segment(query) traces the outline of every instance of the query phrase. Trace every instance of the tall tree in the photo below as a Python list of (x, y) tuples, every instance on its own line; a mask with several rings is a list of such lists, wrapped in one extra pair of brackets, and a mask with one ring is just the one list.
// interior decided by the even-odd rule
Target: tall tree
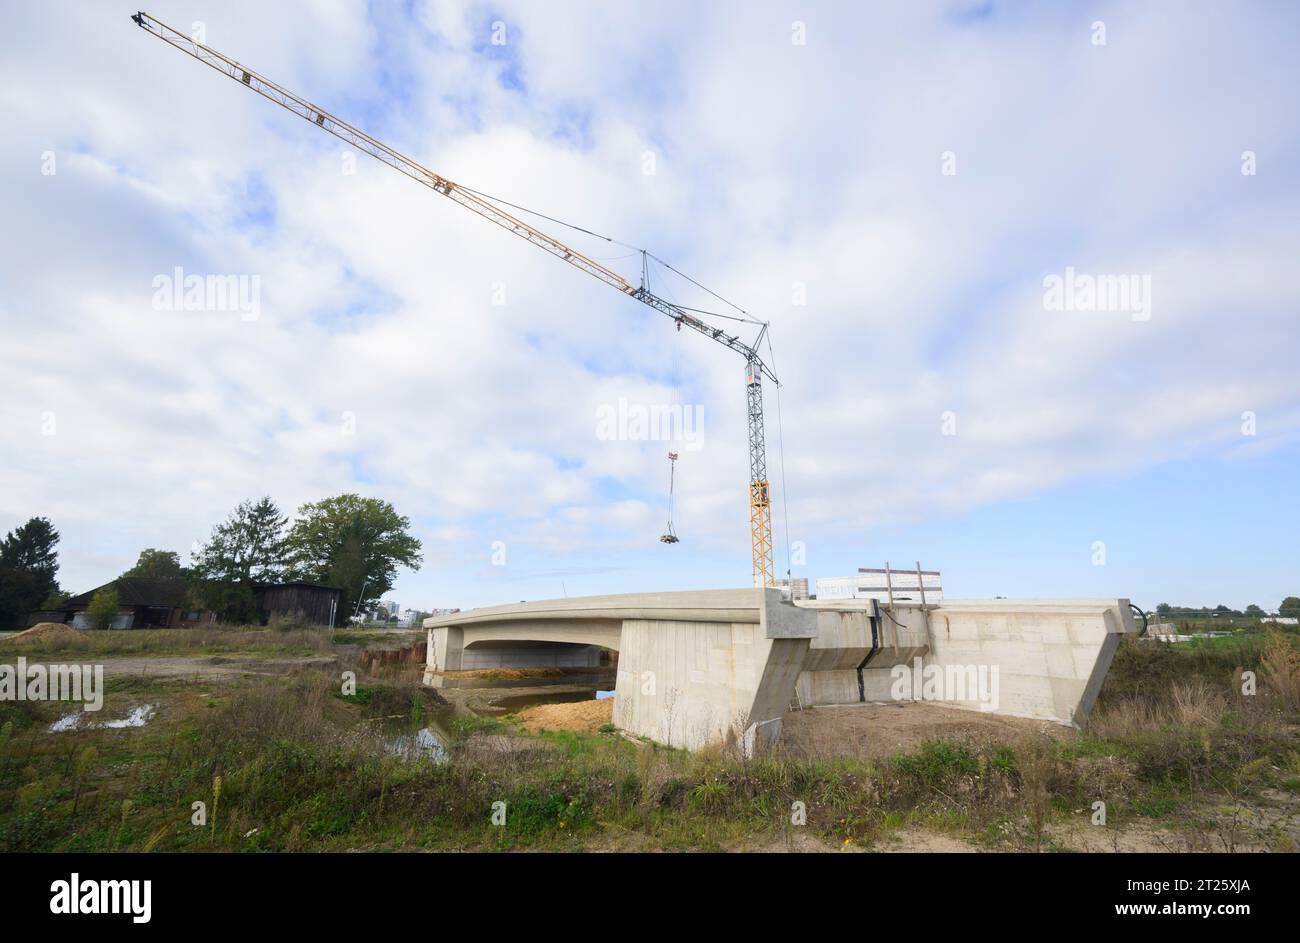
[(185, 575), (185, 571), (180, 562), (178, 554), (174, 551), (166, 551), (149, 548), (141, 551), (135, 565), (120, 575), (124, 578), (129, 577), (158, 578), (181, 577)]
[(5, 536), (0, 543), (0, 626), (10, 627), (24, 624), (28, 615), (39, 607), (42, 601), (58, 590), (57, 576), (58, 564), (56, 547), (60, 538), (50, 522), (46, 518), (34, 517)]
[(344, 590), (343, 611), (347, 612), (360, 598), (377, 599), (392, 588), (400, 565), (416, 570), (422, 562), (420, 541), (409, 533), (410, 521), (397, 513), (390, 502), (349, 493), (335, 496), (301, 506), (287, 539), (294, 578), (337, 586)]
[(191, 593), (198, 605), (215, 610), (221, 620), (254, 622), (258, 617), (254, 596), (254, 586), (259, 583), (279, 581), (283, 576), (285, 560), (285, 528), (288, 520), (268, 496), (256, 502), (246, 500), (240, 503), (223, 523), (216, 525), (208, 541), (192, 556), (190, 574)]
[(1282, 602), (1279, 607), (1279, 614), (1283, 616), (1288, 616), (1295, 617), (1300, 616), (1300, 597), (1292, 596), (1288, 596)]

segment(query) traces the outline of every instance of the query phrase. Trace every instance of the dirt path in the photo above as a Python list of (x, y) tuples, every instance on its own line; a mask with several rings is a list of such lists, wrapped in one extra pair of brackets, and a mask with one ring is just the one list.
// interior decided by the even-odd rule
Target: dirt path
[(1272, 851), (1293, 852), (1300, 847), (1300, 795), (1273, 789), (1263, 789), (1259, 794), (1235, 803), (1207, 803), (1197, 808), (1194, 814), (1171, 821), (1132, 819), (1108, 826), (1093, 825), (1086, 810), (1049, 826), (1047, 831), (1055, 846), (1085, 852), (1178, 852), (1244, 853)]
[(876, 703), (824, 706), (801, 711), (789, 711), (784, 718), (780, 747), (794, 755), (810, 757), (854, 757), (864, 759), (880, 758), (914, 749), (924, 741), (939, 738), (965, 738), (974, 741), (1012, 741), (1028, 732), (1039, 731), (1055, 736), (1065, 735), (1069, 728), (1048, 722), (1009, 717), (920, 702)]
[(977, 853), (980, 849), (961, 839), (953, 836), (923, 829), (909, 828), (901, 831), (877, 844), (873, 850), (892, 853)]
[(338, 658), (330, 656), (272, 658), (263, 657), (212, 656), (195, 658), (175, 657), (148, 657), (98, 658), (94, 663), (103, 665), (105, 677), (109, 679), (132, 677), (156, 679), (217, 680), (249, 674), (273, 675), (302, 670), (336, 668), (339, 664)]

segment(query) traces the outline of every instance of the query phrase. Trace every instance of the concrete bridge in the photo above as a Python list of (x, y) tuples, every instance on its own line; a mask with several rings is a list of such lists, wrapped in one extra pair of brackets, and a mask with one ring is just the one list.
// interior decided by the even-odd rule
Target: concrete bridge
[[(529, 640), (616, 651), (618, 656), (613, 722), (619, 727), (673, 745), (697, 746), (713, 740), (754, 742), (766, 733), (779, 733), (780, 719), (789, 703), (810, 642), (816, 636), (817, 613), (784, 602), (778, 589), (728, 589), (587, 597), (522, 603), (479, 609), (425, 621), (430, 637), (426, 684), (446, 685), (456, 671), (483, 665), (485, 644)], [(538, 650), (513, 662), (514, 668), (547, 664), (550, 658), (565, 655)]]
[(688, 749), (716, 741), (737, 742), (747, 751), (776, 738), (788, 706), (896, 700), (935, 700), (950, 706), (1076, 724), (1082, 722), (1094, 702), (1122, 633), (1135, 631), (1131, 610), (1126, 599), (946, 601), (940, 605), (883, 606), (872, 600), (789, 601), (776, 589), (728, 589), (586, 597), (528, 602), (472, 610), (425, 621), (429, 636), (425, 683), (436, 686), (456, 685), (458, 672), (493, 667), (598, 667), (617, 652), (614, 722), (622, 730)]

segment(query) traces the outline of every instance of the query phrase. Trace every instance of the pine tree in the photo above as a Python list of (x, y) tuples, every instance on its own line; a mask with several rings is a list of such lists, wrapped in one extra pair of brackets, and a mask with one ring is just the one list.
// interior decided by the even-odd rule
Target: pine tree
[(25, 624), (27, 616), (39, 607), (43, 600), (58, 591), (57, 575), (58, 565), (56, 546), (60, 538), (48, 519), (36, 517), (10, 532), (0, 543), (0, 627), (17, 627)]
[(208, 542), (191, 558), (191, 594), (201, 606), (213, 609), (223, 621), (253, 622), (259, 618), (255, 603), (254, 588), (259, 583), (277, 582), (282, 579), (285, 565), (285, 528), (288, 520), (268, 496), (257, 501), (247, 500), (240, 503), (225, 521), (214, 528)]

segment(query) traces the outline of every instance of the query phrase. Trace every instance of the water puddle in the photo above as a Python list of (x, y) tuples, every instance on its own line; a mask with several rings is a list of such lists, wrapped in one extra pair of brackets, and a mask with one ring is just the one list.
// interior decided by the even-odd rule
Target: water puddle
[(449, 746), (454, 739), (447, 724), (450, 718), (450, 711), (438, 710), (416, 718), (395, 716), (387, 718), (383, 722), (382, 731), (385, 753), (410, 761), (425, 761), (441, 765), (449, 760)]
[(155, 705), (142, 705), (133, 709), (126, 718), (102, 723), (98, 726), (113, 729), (142, 727), (152, 719), (155, 713)]
[(125, 718), (95, 723), (88, 719), (90, 715), (84, 711), (75, 711), (54, 722), (47, 728), (49, 733), (57, 733), (75, 730), (137, 728), (145, 726), (156, 714), (156, 705), (146, 704), (133, 708)]
[(78, 711), (67, 715), (52, 723), (48, 728), (48, 732), (57, 733), (77, 729), (81, 720), (84, 715), (82, 711)]
[(412, 734), (406, 733), (390, 737), (385, 741), (385, 750), (391, 755), (398, 756), (408, 760), (427, 760), (438, 765), (448, 761), (448, 753), (445, 740), (431, 728), (425, 727)]

